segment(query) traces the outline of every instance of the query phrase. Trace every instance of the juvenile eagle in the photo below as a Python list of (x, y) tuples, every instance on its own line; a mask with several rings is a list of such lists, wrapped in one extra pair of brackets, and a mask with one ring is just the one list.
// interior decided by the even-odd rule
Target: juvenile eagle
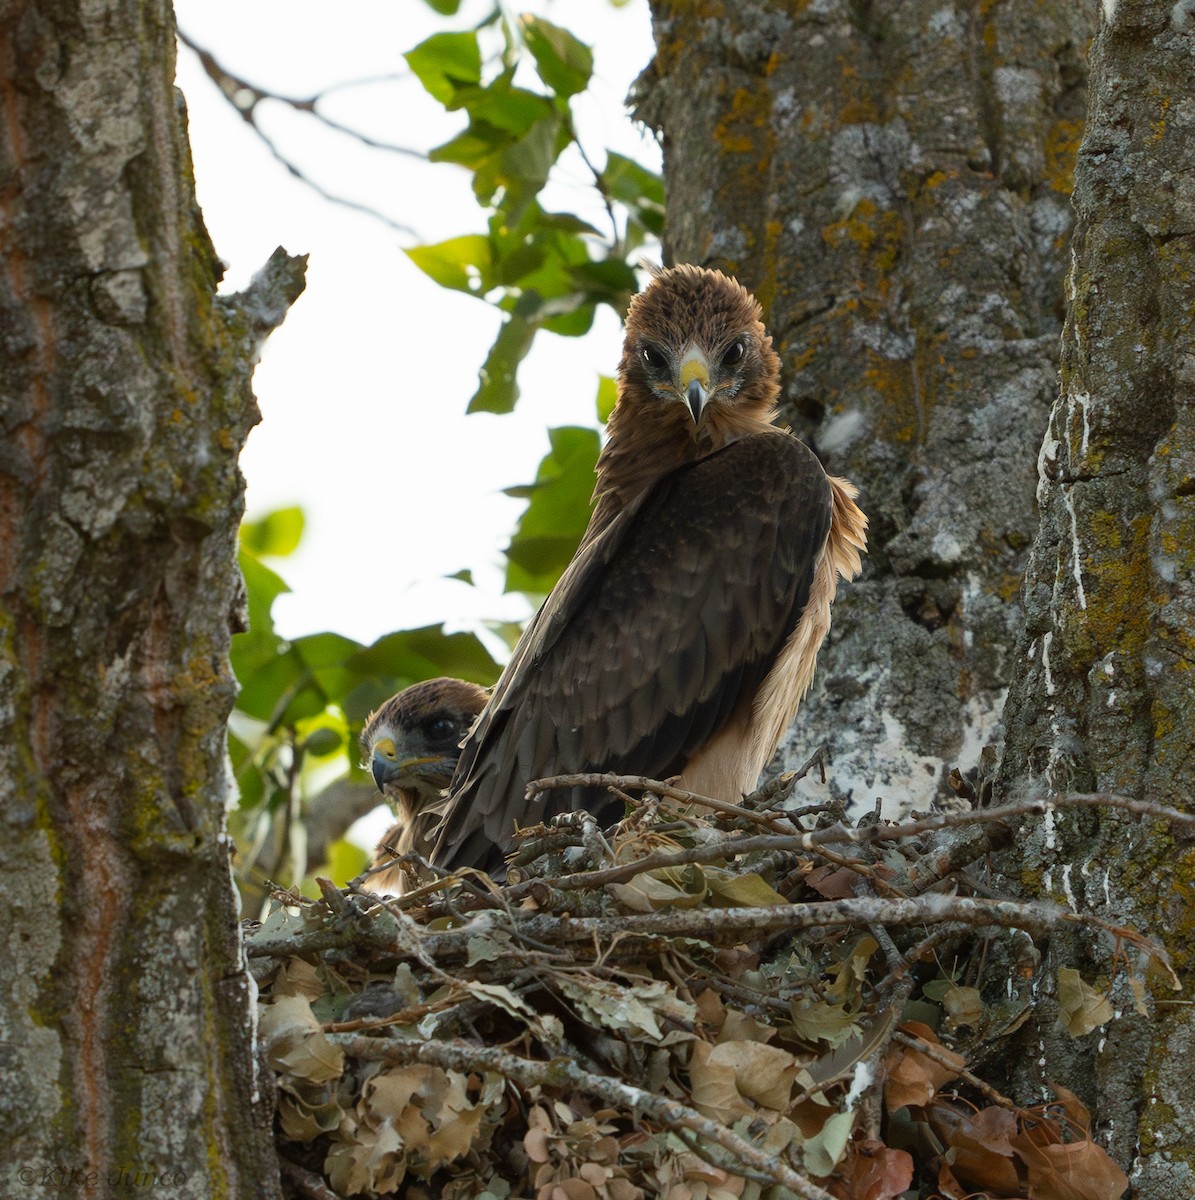
[(859, 571), (867, 524), (851, 484), (827, 476), (813, 452), (775, 425), (779, 361), (761, 321), (761, 307), (740, 284), (719, 272), (686, 265), (659, 272), (630, 305), (607, 443), (598, 461), (594, 513), (576, 556), (519, 641), (487, 708), (465, 741), (432, 859), (440, 867), (497, 869), (514, 829), (571, 809), (588, 808), (602, 824), (617, 818), (622, 806), (605, 792), (575, 789), (524, 797), (528, 781), (560, 773), (608, 771), (662, 778), (680, 775), (681, 787), (734, 802), (753, 789), (810, 685), (839, 578), (852, 579)]
[[(486, 702), (487, 691), (475, 684), (453, 678), (435, 678), (412, 686), (395, 695), (369, 717), (361, 735), (361, 749), (379, 790), (389, 801), (397, 819), (375, 848), (371, 863), (374, 867), (413, 851), (426, 857), (432, 849), (427, 836), (441, 820), (438, 810), (457, 763), (461, 741)], [(402, 893), (408, 880), (402, 868), (396, 866), (369, 876), (368, 885), (373, 891)]]

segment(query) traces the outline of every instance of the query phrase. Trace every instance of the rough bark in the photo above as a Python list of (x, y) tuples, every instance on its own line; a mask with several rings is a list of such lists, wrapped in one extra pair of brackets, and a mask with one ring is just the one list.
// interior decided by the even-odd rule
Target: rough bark
[(243, 494), (236, 456), (257, 413), (248, 382), (258, 345), (302, 288), (302, 263), (278, 253), (247, 294), (216, 300), (220, 269), (196, 208), (182, 112), (174, 91), (174, 26), (169, 4), (111, 5), (18, 0), (0, 8), (0, 553), (0, 790), (5, 903), (0, 910), (0, 1058), (3, 1072), (4, 1196), (101, 1195), (143, 1186), (181, 1197), (270, 1197), (279, 1193), (270, 1129), (272, 1103), (253, 1060), (251, 987), (241, 957), (223, 814), (229, 791), (223, 732), (234, 689), (227, 659), (231, 623), (242, 602), (233, 553)]
[(1094, 5), (1030, 0), (974, 5), (908, 0), (670, 4), (657, 0), (653, 7), (659, 53), (640, 85), (640, 112), (664, 133), (670, 256), (730, 269), (760, 296), (783, 361), (785, 415), (829, 467), (859, 484), (872, 529), (864, 580), (842, 590), (813, 692), (782, 754), (795, 761), (822, 740), (831, 744), (833, 790), (868, 806), (880, 794), (890, 807), (929, 802), (954, 764), (971, 767), (996, 733), (1021, 616), (1015, 599), (1035, 525), (1033, 464), (1055, 386), (1072, 165), (1084, 114), (1085, 49), (1095, 26)]
[[(1195, 557), (1195, 14), (1189, 5), (1146, 0), (1111, 2), (1093, 51), (1091, 107), (1076, 174), (1077, 215), (1060, 386), (1038, 462), (1041, 529), (1033, 548), (1024, 590), (1027, 629), (1007, 710), (1007, 738), (998, 781), (1004, 795), (1097, 788), (1189, 808), (1195, 789)], [(1053, 1028), (1054, 997), (1044, 996), (1040, 1017), (1025, 1032), (1024, 1076), (1043, 1053), (1053, 1062), (1069, 1061), (1071, 1076), (1096, 1107), (1119, 1162), (1137, 1161), (1133, 1180), (1141, 1197), (1195, 1196), (1195, 1030), (1188, 999), (1195, 977), (1192, 933), (1195, 850), (1150, 823), (1104, 814), (1066, 815), (1024, 831), (1008, 873), (1023, 886), (1165, 936), (1188, 990), (1185, 1002), (1160, 986), (1148, 1017), (1137, 1017), (1123, 976), (1115, 985), (1122, 1019), (1075, 1044)], [(1079, 967), (1088, 979), (1114, 977), (1112, 946), (1057, 936), (1051, 941), (1049, 965)]]

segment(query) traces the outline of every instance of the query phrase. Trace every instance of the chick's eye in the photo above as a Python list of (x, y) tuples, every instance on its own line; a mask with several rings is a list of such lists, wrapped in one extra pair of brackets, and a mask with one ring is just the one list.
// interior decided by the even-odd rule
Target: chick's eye
[(455, 731), (455, 722), (446, 717), (439, 717), (429, 722), (425, 728), (428, 736), (433, 740), (442, 740), (451, 736)]
[(742, 341), (735, 341), (726, 351), (721, 359), (724, 366), (731, 366), (738, 363), (744, 357), (745, 349)]
[(648, 367), (654, 370), (664, 370), (667, 366), (667, 360), (660, 350), (651, 345), (645, 345), (642, 349), (641, 353), (644, 361)]

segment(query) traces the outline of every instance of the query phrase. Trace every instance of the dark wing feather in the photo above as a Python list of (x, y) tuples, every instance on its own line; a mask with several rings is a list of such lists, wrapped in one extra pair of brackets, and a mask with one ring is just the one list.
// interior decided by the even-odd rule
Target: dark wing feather
[(762, 682), (807, 602), (816, 559), (826, 540), (831, 506), (829, 482), (816, 458), (801, 442), (780, 432), (752, 435), (664, 476), (582, 549), (523, 635), (483, 715), (465, 743), (433, 859), (441, 866), (497, 868), (514, 828), (583, 806), (604, 822), (616, 818), (620, 807), (607, 794), (557, 791), (525, 800), (526, 783), (546, 775), (600, 770), (663, 777), (676, 773)]

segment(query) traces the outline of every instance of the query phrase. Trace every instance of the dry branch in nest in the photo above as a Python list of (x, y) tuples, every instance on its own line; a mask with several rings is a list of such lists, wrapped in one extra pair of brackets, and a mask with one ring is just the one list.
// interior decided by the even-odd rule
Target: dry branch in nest
[[(1048, 806), (1108, 805), (1188, 824), (1185, 814), (1115, 797), (1068, 797), (972, 812), (931, 813), (894, 826), (871, 817), (854, 826), (831, 804), (786, 810), (782, 785), (730, 807), (645, 779), (608, 776), (601, 783), (628, 797), (628, 817), (605, 832), (583, 813), (522, 832), (505, 886), (468, 871), (383, 902), (363, 889), (364, 877), (313, 902), (288, 893), (246, 945), (261, 994), (261, 1037), (277, 1086), (277, 1132), (286, 1188), (301, 1198), (380, 1196), (557, 1200), (719, 1200), (785, 1197), (890, 1200), (899, 1196), (1119, 1200), (1127, 1178), (1091, 1136), (1086, 1108), (1060, 1085), (1051, 1104), (1022, 1108), (982, 1078), (981, 1053), (1027, 1018), (1040, 960), (1032, 942), (1062, 925), (1083, 924), (1119, 951), (1133, 945), (1170, 971), (1164, 952), (1133, 931), (1047, 903), (1026, 904), (971, 894), (965, 869), (991, 847), (986, 832)], [(1074, 973), (1055, 987), (1069, 1031), (1080, 1037), (1111, 1017), (1108, 1000)], [(573, 786), (574, 776), (531, 786)]]

